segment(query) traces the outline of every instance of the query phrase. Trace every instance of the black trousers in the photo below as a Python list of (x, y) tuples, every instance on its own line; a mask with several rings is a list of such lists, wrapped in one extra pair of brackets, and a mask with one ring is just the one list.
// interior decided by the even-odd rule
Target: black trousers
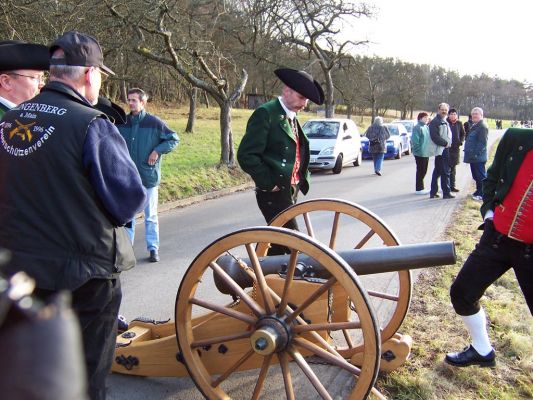
[[(289, 192), (282, 190), (271, 192), (263, 191), (256, 188), (256, 197), (257, 203), (267, 223), (269, 223), (273, 220), (275, 216), (289, 207), (296, 203), (299, 190), (297, 186), (291, 188)], [(269, 255), (278, 255), (287, 254), (290, 252), (287, 247), (275, 244), (272, 244), (268, 252)], [(298, 226), (295, 219), (290, 219), (283, 227), (295, 230), (298, 230)]]
[(512, 239), (496, 231), (492, 220), (487, 220), (481, 239), (466, 261), (452, 285), (450, 291), (451, 301), (457, 314), (464, 316), (476, 314), (480, 309), (479, 300), (483, 295), (488, 287), (509, 269), (513, 268), (518, 282), (530, 311), (533, 316), (533, 246)]
[(424, 190), (424, 179), (426, 175), (428, 167), (429, 161), (429, 157), (423, 157), (415, 156), (416, 166), (416, 191), (419, 191)]
[[(104, 400), (106, 396), (106, 379), (110, 372), (114, 355), (117, 331), (117, 319), (122, 296), (120, 278), (110, 280), (102, 279), (92, 279), (72, 292), (72, 308), (76, 313), (80, 323), (87, 371), (89, 395), (91, 400)], [(38, 288), (35, 293), (37, 297), (45, 298), (49, 297), (55, 292)]]
[(449, 155), (449, 149), (445, 148), (441, 156), (436, 156), (435, 159), (434, 169), (433, 171), (431, 183), (431, 195), (437, 194), (439, 188), (438, 183), (439, 177), (441, 182), (441, 188), (444, 195), (449, 195), (451, 190), (450, 189), (450, 178)]

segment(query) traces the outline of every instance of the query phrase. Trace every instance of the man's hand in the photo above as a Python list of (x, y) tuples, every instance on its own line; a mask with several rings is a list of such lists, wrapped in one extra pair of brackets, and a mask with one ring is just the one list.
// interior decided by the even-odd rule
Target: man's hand
[(155, 150), (151, 152), (148, 159), (148, 164), (154, 166), (157, 161), (159, 157), (159, 155)]

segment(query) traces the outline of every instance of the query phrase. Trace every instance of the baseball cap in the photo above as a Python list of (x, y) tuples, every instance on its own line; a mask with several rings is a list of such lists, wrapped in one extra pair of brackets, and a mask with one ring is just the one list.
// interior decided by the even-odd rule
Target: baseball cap
[(93, 37), (87, 34), (81, 33), (77, 31), (70, 31), (65, 33), (54, 41), (49, 50), (51, 56), (59, 48), (63, 50), (64, 54), (64, 58), (51, 58), (50, 65), (91, 66), (98, 67), (109, 74), (114, 75), (116, 74), (103, 64), (103, 52), (97, 40)]

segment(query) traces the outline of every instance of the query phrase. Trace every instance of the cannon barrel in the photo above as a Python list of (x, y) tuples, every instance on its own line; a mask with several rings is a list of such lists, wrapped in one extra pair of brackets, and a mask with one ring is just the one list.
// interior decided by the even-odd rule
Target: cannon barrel
[[(455, 264), (456, 260), (454, 241), (443, 241), (430, 243), (414, 244), (365, 249), (339, 251), (338, 255), (345, 260), (357, 275), (375, 274)], [(245, 272), (240, 264), (251, 266), (251, 261), (247, 258), (236, 259), (228, 254), (218, 258), (217, 263), (226, 272), (243, 288), (253, 287), (253, 279)], [(329, 273), (314, 259), (308, 256), (300, 255), (297, 261), (297, 270), (295, 274), (315, 278), (329, 279)], [(264, 275), (283, 273), (289, 261), (289, 255), (280, 255), (276, 256), (259, 257), (260, 264)], [(219, 291), (225, 294), (233, 294), (232, 290), (214, 273), (215, 284)]]

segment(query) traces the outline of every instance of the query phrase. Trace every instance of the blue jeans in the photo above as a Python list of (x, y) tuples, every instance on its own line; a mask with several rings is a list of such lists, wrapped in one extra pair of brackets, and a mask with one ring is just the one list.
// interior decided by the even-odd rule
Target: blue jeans
[(384, 158), (385, 154), (383, 153), (371, 153), (373, 160), (375, 173), (381, 171), (382, 165)]
[(478, 196), (482, 196), (483, 192), (482, 191), (482, 182), (487, 176), (485, 166), (485, 162), (477, 162), (475, 163), (470, 163), (471, 172), (472, 176), (476, 183), (476, 190), (473, 195)]
[[(147, 197), (144, 209), (146, 241), (148, 251), (153, 250), (159, 250), (159, 237), (158, 214), (158, 186), (146, 189)], [(132, 244), (134, 243), (135, 229), (135, 219), (133, 219), (131, 228), (126, 228), (127, 232)]]

